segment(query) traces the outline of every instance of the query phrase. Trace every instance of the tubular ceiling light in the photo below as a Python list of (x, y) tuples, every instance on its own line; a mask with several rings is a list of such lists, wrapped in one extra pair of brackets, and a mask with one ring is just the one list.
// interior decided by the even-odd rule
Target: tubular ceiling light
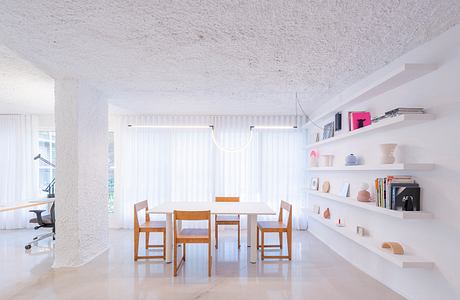
[(251, 128), (258, 129), (277, 129), (281, 130), (288, 129), (297, 129), (297, 126), (251, 126)]
[(149, 128), (168, 129), (203, 129), (210, 128), (210, 126), (202, 125), (128, 125), (128, 127), (133, 128)]
[(235, 148), (226, 148), (218, 143), (215, 134), (214, 125), (207, 125), (209, 126), (201, 125), (128, 125), (128, 127), (133, 128), (147, 128), (170, 129), (204, 129), (211, 128), (211, 136), (212, 140), (216, 147), (222, 151), (230, 153), (234, 153), (244, 151), (250, 144), (252, 140), (253, 134), (253, 129), (283, 130), (290, 129), (297, 129), (297, 126), (249, 126), (249, 136), (245, 143), (241, 147)]

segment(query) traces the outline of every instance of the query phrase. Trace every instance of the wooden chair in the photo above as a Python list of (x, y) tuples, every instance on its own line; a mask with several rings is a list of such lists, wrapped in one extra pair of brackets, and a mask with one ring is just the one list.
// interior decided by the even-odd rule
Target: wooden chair
[[(175, 209), (174, 214), (174, 276), (176, 276), (179, 269), (185, 261), (186, 257), (186, 243), (208, 243), (208, 276), (211, 276), (212, 257), (211, 256), (211, 218), (210, 211), (176, 211)], [(180, 232), (177, 232), (177, 221), (181, 221), (186, 220), (192, 220), (196, 221), (201, 220), (208, 220), (208, 228), (190, 229), (181, 229)], [(177, 249), (179, 243), (183, 243), (183, 251), (181, 260), (178, 265), (177, 256)]]
[[(218, 226), (221, 225), (237, 225), (238, 227), (238, 248), (240, 248), (240, 216), (238, 215), (215, 215), (215, 247), (217, 250), (218, 246)], [(240, 198), (238, 197), (216, 197), (215, 200), (217, 202), (240, 202)]]
[[(165, 259), (166, 239), (166, 221), (151, 221), (148, 212), (148, 204), (147, 199), (143, 201), (139, 202), (134, 205), (134, 260), (136, 261), (139, 259), (149, 259), (160, 258)], [(163, 248), (163, 255), (153, 256), (149, 255), (143, 256), (138, 256), (139, 244), (139, 238), (141, 232), (145, 232), (145, 246), (146, 250), (150, 248)], [(163, 233), (163, 245), (153, 245), (149, 244), (149, 238), (151, 232), (158, 232)], [(145, 209), (145, 223), (141, 224), (139, 223), (138, 212)]]
[[(286, 258), (291, 260), (292, 246), (292, 205), (284, 201), (281, 201), (278, 219), (278, 221), (263, 221), (257, 222), (257, 242), (258, 248), (261, 248), (262, 261), (266, 258)], [(283, 247), (283, 233), (287, 233), (287, 237), (288, 255), (269, 256), (265, 255), (265, 248), (269, 247), (273, 247), (280, 248), (281, 251)], [(279, 245), (265, 245), (264, 236), (266, 232), (279, 232)], [(287, 211), (288, 215), (288, 219), (286, 224), (283, 223), (283, 210)], [(259, 244), (259, 231), (261, 234), (261, 244)]]

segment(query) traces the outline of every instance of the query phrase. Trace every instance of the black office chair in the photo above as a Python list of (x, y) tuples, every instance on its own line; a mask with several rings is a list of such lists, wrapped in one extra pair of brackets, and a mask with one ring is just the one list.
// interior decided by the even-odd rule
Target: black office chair
[(52, 232), (44, 234), (34, 237), (34, 238), (30, 243), (26, 244), (25, 249), (27, 250), (31, 249), (33, 243), (34, 244), (35, 244), (39, 241), (48, 238), (52, 237), (54, 241), (55, 237), (55, 210), (54, 208), (55, 206), (54, 201), (50, 209), (50, 214), (46, 215), (41, 214), (47, 210), (30, 210), (30, 212), (36, 213), (36, 217), (29, 220), (29, 223), (35, 223), (39, 225), (34, 227), (35, 231), (36, 230), (43, 227), (48, 228), (52, 228)]

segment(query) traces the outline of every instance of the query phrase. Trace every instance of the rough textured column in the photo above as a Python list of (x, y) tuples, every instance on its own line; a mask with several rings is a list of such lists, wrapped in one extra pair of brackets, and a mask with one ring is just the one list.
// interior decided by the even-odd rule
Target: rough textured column
[(56, 80), (55, 89), (56, 162), (56, 200), (55, 204), (56, 220), (56, 235), (54, 267), (75, 267), (85, 264), (108, 249), (108, 218), (107, 205), (108, 193), (107, 189), (108, 165), (108, 105), (98, 92), (87, 85), (77, 80), (66, 79)]

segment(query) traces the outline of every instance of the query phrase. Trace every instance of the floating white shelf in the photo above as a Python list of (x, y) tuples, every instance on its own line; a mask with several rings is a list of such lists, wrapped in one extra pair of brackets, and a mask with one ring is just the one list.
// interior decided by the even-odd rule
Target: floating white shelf
[[(405, 84), (422, 76), (434, 71), (439, 67), (435, 64), (406, 63), (398, 66), (368, 86), (348, 96), (343, 95), (339, 96), (345, 99), (331, 109), (321, 114), (314, 118), (314, 121), (318, 121), (338, 111), (341, 111), (350, 106), (365, 101), (389, 91)], [(308, 123), (303, 126), (308, 126)]]
[(381, 248), (381, 244), (372, 238), (368, 236), (360, 236), (355, 233), (349, 228), (347, 226), (343, 227), (337, 227), (331, 220), (327, 220), (314, 213), (310, 211), (311, 218), (327, 227), (332, 230), (351, 240), (379, 256), (392, 263), (402, 268), (431, 268), (434, 266), (434, 262), (427, 261), (414, 255), (410, 253), (406, 253), (403, 255), (398, 255), (392, 254), (389, 250)]
[(401, 115), (384, 119), (365, 127), (344, 133), (325, 140), (320, 141), (306, 146), (307, 149), (309, 149), (338, 141), (358, 135), (373, 132), (380, 130), (389, 129), (393, 127), (401, 128), (402, 127), (412, 125), (412, 124), (434, 119), (434, 116), (430, 114), (408, 114), (406, 115)]
[(409, 170), (419, 171), (426, 170), (430, 170), (434, 168), (434, 164), (430, 163), (398, 163), (396, 164), (369, 165), (344, 166), (330, 167), (312, 167), (308, 168), (308, 171), (316, 172), (319, 171), (395, 171), (402, 170), (400, 171)]
[(393, 210), (376, 206), (374, 201), (368, 203), (364, 202), (360, 202), (350, 197), (346, 197), (338, 196), (333, 194), (310, 190), (308, 194), (327, 199), (347, 205), (367, 210), (376, 213), (393, 217), (403, 219), (430, 219), (434, 217), (431, 213), (420, 211), (401, 211)]

